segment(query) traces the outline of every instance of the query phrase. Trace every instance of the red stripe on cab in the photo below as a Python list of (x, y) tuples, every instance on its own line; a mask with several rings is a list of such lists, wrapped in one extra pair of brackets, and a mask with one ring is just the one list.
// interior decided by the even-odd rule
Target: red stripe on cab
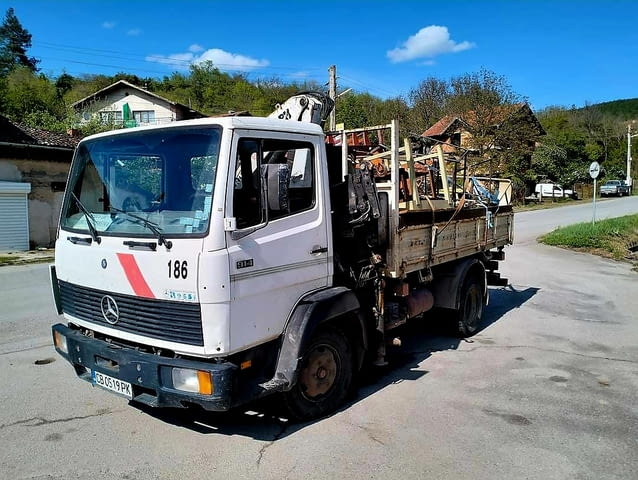
[(134, 292), (138, 296), (148, 298), (155, 298), (155, 296), (148, 285), (135, 259), (134, 255), (130, 254), (118, 253), (117, 255), (118, 259), (124, 270), (126, 276)]

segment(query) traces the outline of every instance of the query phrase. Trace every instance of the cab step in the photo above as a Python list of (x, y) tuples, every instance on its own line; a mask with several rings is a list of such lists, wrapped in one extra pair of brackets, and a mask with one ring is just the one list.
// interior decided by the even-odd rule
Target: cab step
[(509, 280), (506, 278), (502, 278), (498, 272), (486, 272), (486, 274), (487, 284), (491, 286), (505, 286), (509, 285)]

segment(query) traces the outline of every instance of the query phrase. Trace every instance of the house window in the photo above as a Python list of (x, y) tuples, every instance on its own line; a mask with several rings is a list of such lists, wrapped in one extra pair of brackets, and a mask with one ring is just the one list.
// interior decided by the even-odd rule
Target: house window
[(134, 111), (133, 114), (135, 121), (139, 124), (147, 124), (155, 122), (155, 111)]
[(103, 111), (99, 113), (101, 123), (108, 124), (116, 123), (117, 124), (121, 124), (123, 119), (122, 112), (120, 111)]

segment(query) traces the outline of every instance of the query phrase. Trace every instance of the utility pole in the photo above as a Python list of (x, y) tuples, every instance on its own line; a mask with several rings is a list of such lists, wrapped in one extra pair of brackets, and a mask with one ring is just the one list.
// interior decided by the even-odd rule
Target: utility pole
[(631, 176), (631, 164), (632, 160), (631, 149), (631, 138), (637, 136), (638, 134), (631, 135), (631, 123), (628, 124), (627, 140), (628, 144), (627, 149), (627, 154), (626, 177), (626, 182), (630, 188), (630, 192), (633, 193), (633, 182)]
[(329, 68), (329, 96), (335, 103), (335, 105), (330, 113), (329, 118), (329, 131), (335, 131), (336, 127), (336, 101), (337, 97), (336, 92), (336, 66), (332, 64)]

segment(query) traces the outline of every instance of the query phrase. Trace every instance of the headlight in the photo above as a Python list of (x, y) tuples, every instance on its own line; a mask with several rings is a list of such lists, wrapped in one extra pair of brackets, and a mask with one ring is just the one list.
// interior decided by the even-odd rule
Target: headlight
[(67, 340), (66, 337), (59, 332), (55, 330), (54, 330), (53, 334), (54, 346), (59, 350), (66, 354), (68, 354)]
[(171, 371), (173, 387), (179, 390), (207, 395), (211, 395), (213, 392), (213, 385), (211, 373), (206, 371), (182, 368), (172, 368), (172, 373)]

